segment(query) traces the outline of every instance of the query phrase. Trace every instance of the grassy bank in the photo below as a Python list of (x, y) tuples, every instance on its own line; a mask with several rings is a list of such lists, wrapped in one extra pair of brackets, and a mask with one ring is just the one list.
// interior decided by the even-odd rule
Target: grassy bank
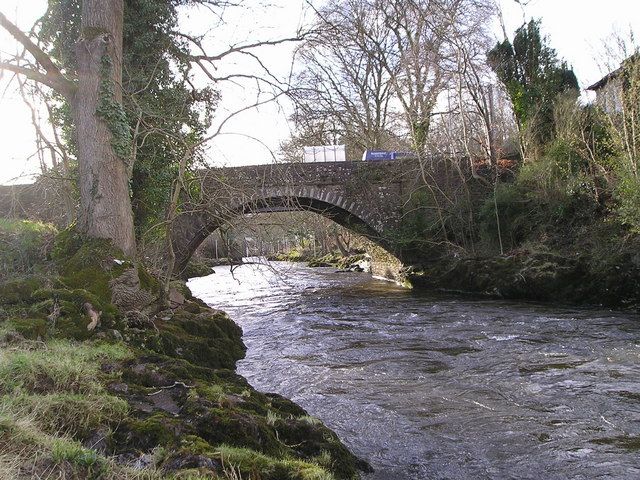
[[(213, 310), (192, 296), (184, 284), (174, 283), (170, 307), (157, 307), (158, 285), (143, 269), (103, 242), (89, 242), (65, 231), (50, 243), (47, 232), (36, 239), (42, 255), (38, 264), (5, 265), (0, 286), (0, 479), (45, 478), (154, 478), (287, 479), (314, 480), (358, 478), (358, 471), (368, 466), (353, 456), (332, 432), (291, 401), (277, 395), (259, 393), (235, 372), (235, 363), (245, 355), (241, 329), (223, 312)], [(18, 238), (30, 230), (23, 223), (5, 222), (0, 225), (0, 238)]]

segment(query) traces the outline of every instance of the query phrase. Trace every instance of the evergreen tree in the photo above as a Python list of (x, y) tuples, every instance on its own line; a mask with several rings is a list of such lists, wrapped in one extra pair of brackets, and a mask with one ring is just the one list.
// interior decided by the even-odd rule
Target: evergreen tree
[(488, 62), (500, 81), (503, 83), (512, 103), (518, 127), (521, 133), (529, 132), (534, 145), (539, 146), (547, 144), (554, 137), (553, 110), (555, 99), (562, 93), (573, 92), (577, 99), (578, 91), (578, 81), (572, 69), (568, 67), (567, 63), (558, 59), (555, 50), (548, 45), (548, 39), (540, 36), (540, 20), (532, 20), (517, 30), (512, 44), (508, 39), (497, 44), (488, 54)]

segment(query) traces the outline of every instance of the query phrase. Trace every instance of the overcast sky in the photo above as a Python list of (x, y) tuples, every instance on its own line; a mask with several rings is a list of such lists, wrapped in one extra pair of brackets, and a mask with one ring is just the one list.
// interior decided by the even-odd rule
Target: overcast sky
[[(628, 32), (631, 28), (640, 36), (640, 1), (634, 0), (530, 0), (524, 10), (513, 0), (498, 0), (503, 10), (507, 31), (511, 37), (515, 29), (531, 18), (542, 18), (542, 32), (549, 36), (552, 45), (561, 57), (572, 65), (583, 89), (596, 81), (603, 75), (601, 54), (604, 40), (615, 30)], [(238, 165), (254, 163), (269, 163), (272, 159), (270, 151), (277, 150), (279, 143), (287, 138), (290, 132), (286, 120), (286, 106), (268, 105), (256, 111), (245, 113), (226, 125), (223, 134), (213, 142), (208, 152), (212, 164)], [(269, 3), (273, 6), (257, 11), (253, 10), (229, 9), (225, 15), (226, 26), (215, 25), (200, 12), (194, 12), (182, 18), (183, 25), (195, 32), (215, 26), (212, 32), (219, 43), (216, 48), (223, 49), (231, 37), (236, 41), (267, 36), (273, 38), (290, 35), (307, 17), (302, 0), (276, 0)], [(20, 183), (26, 181), (26, 175), (38, 169), (37, 159), (27, 160), (35, 151), (30, 114), (16, 94), (9, 89), (0, 100), (0, 183)], [(45, 9), (46, 0), (1, 0), (0, 10), (11, 19), (16, 19), (21, 27), (28, 28)], [(252, 89), (240, 86), (229, 86), (223, 90), (223, 101), (219, 111), (219, 118), (243, 105), (251, 103), (256, 95)], [(260, 50), (261, 56), (284, 76), (290, 63), (291, 48), (270, 47)], [(11, 43), (4, 32), (0, 32), (0, 55), (12, 54)], [(224, 68), (248, 68), (240, 59), (236, 65), (229, 65)], [(7, 75), (0, 82), (0, 96), (4, 91)], [(497, 23), (494, 31), (497, 39), (503, 36)]]

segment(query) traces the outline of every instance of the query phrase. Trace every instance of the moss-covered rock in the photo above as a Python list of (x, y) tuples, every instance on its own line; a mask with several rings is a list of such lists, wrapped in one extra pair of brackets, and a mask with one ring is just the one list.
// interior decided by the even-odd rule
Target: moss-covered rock
[(156, 348), (159, 353), (184, 359), (194, 364), (211, 368), (218, 368), (235, 369), (235, 363), (244, 357), (246, 350), (241, 338), (242, 330), (224, 312), (209, 310), (203, 312), (200, 305), (189, 302), (181, 309), (176, 311), (169, 320), (159, 320), (156, 324), (158, 330), (159, 342)]
[(111, 284), (112, 280), (120, 276), (128, 269), (134, 268), (133, 264), (117, 249), (112, 246), (109, 240), (94, 239), (83, 242), (76, 251), (70, 251), (66, 257), (58, 256), (60, 267), (61, 280), (68, 289), (83, 289), (96, 296), (103, 305), (111, 303), (112, 293)]
[(82, 237), (72, 230), (68, 230), (57, 236), (54, 256), (60, 272), (60, 282), (64, 288), (73, 290), (80, 289), (88, 291), (96, 297), (104, 312), (108, 306), (113, 305), (123, 313), (129, 310), (139, 310), (149, 307), (157, 300), (160, 290), (160, 283), (151, 276), (142, 266), (129, 259), (107, 239), (90, 239)]
[(227, 444), (233, 446), (247, 448), (270, 455), (283, 456), (286, 452), (286, 447), (278, 441), (275, 430), (267, 424), (266, 418), (257, 416), (232, 408), (223, 409), (214, 407), (207, 409), (197, 416), (196, 430), (198, 435), (212, 445)]
[(343, 270), (347, 270), (362, 271), (360, 264), (365, 261), (369, 261), (370, 257), (364, 252), (345, 256), (337, 252), (331, 252), (323, 256), (310, 259), (308, 263), (308, 267), (334, 267)]
[(171, 447), (179, 444), (179, 439), (181, 435), (189, 434), (188, 431), (192, 430), (183, 422), (164, 412), (156, 412), (145, 418), (139, 418), (131, 417), (123, 421), (118, 427), (111, 438), (110, 451), (115, 454), (126, 452), (131, 453), (141, 453), (148, 452), (158, 446)]
[(308, 252), (300, 250), (292, 250), (288, 252), (279, 252), (268, 256), (267, 259), (270, 261), (275, 261), (298, 262), (305, 262), (311, 260), (311, 256)]
[(184, 270), (180, 273), (180, 277), (184, 280), (191, 278), (207, 276), (213, 273), (213, 269), (209, 262), (205, 259), (194, 257), (192, 257), (187, 264)]
[[(242, 454), (269, 465), (262, 470), (254, 465), (241, 468), (242, 472), (261, 478), (317, 478), (299, 473), (314, 468), (328, 476), (318, 478), (355, 478), (358, 468), (366, 470), (367, 465), (354, 457), (339, 441), (336, 435), (316, 420), (310, 420), (305, 411), (294, 403), (276, 394), (265, 395), (254, 390), (244, 379), (229, 369), (210, 368), (164, 354), (148, 354), (129, 361), (122, 365), (122, 384), (113, 385), (133, 408), (132, 415), (137, 421), (123, 422), (114, 434), (112, 453), (133, 458), (161, 448), (170, 453), (163, 461), (161, 467), (165, 471), (183, 475), (194, 468), (207, 477), (220, 472), (219, 466), (226, 463), (220, 453), (226, 448), (241, 450)], [(321, 467), (316, 462), (316, 458), (331, 457), (327, 465)], [(296, 443), (284, 441), (283, 434), (288, 438), (297, 439)], [(270, 477), (273, 467), (280, 476)], [(196, 328), (206, 328), (206, 324), (202, 324)], [(140, 440), (139, 436), (151, 440)]]
[(333, 252), (328, 253), (328, 254), (310, 259), (307, 266), (314, 268), (321, 267), (338, 267), (339, 263), (342, 258), (340, 254)]
[(354, 457), (340, 441), (338, 437), (318, 420), (308, 416), (296, 418), (280, 419), (275, 424), (280, 440), (288, 445), (296, 445), (295, 451), (302, 458), (315, 458), (326, 455), (330, 458), (330, 462), (339, 473), (339, 478), (352, 478), (357, 475), (358, 470), (365, 471), (372, 471), (367, 463), (359, 460), (354, 461)]
[(416, 288), (460, 291), (504, 298), (529, 299), (543, 301), (557, 301), (613, 307), (640, 307), (640, 259), (629, 251), (595, 259), (585, 254), (562, 255), (558, 253), (521, 251), (508, 256), (455, 258), (446, 257), (407, 275), (410, 281)]

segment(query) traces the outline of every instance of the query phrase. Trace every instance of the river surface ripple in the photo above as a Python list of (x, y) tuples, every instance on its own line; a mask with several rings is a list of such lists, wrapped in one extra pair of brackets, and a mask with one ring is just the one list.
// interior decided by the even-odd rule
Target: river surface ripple
[(237, 369), (257, 390), (280, 393), (296, 402), (331, 427), (357, 455), (369, 461), (376, 471), (367, 480), (477, 479), (640, 479), (640, 323), (637, 315), (441, 295), (419, 294), (363, 274), (335, 273), (333, 269), (313, 269), (300, 265), (272, 263), (270, 267), (246, 265), (235, 269), (233, 276), (228, 267), (217, 267), (214, 275), (190, 280), (191, 291), (213, 307), (227, 311), (243, 329), (248, 353)]

